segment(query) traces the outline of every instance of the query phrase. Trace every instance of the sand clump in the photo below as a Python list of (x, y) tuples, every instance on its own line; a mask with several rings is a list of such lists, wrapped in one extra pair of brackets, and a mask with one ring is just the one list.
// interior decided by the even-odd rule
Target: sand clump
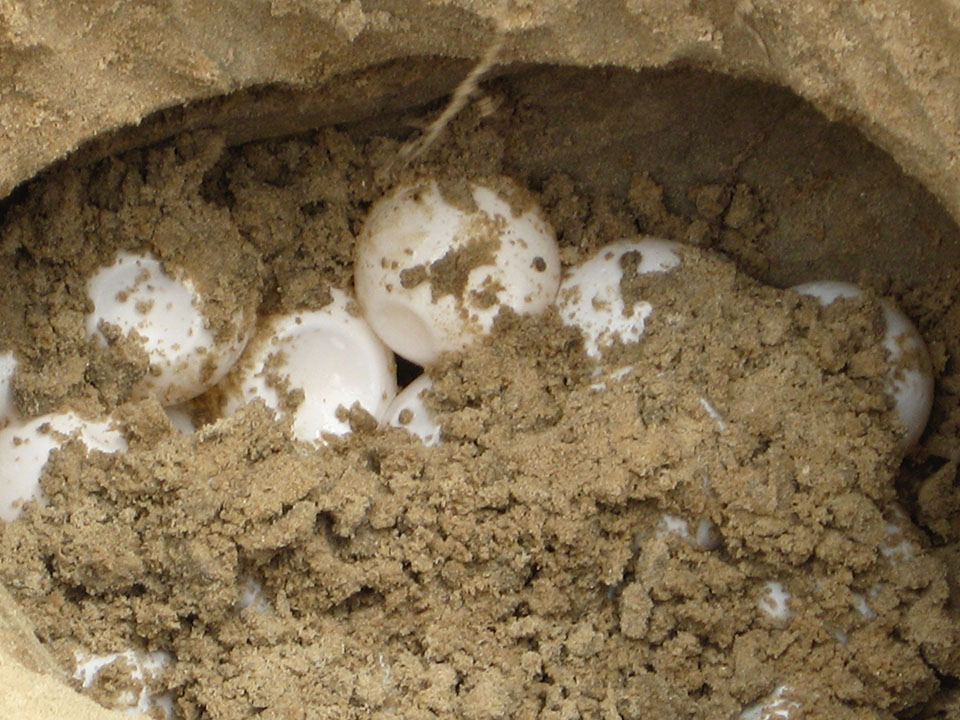
[[(353, 240), (370, 203), (399, 180), (441, 168), (449, 175), (488, 176), (503, 172), (504, 129), (468, 110), (425, 157), (393, 178), (375, 174), (401, 146), (395, 137), (338, 130), (227, 149), (217, 133), (199, 133), (83, 168), (65, 168), (29, 187), (0, 232), (0, 263), (10, 281), (0, 292), (5, 347), (18, 353), (17, 401), (26, 415), (67, 407), (116, 413), (129, 438), (129, 453), (86, 455), (76, 442), (54, 456), (42, 480), (49, 505), (28, 505), (19, 521), (0, 527), (0, 575), (56, 658), (69, 669), (75, 652), (168, 651), (176, 660), (151, 689), (171, 693), (183, 718), (561, 718), (730, 717), (784, 683), (810, 716), (882, 718), (924, 706), (960, 668), (960, 623), (951, 602), (955, 529), (937, 508), (952, 492), (949, 481), (926, 478), (936, 456), (922, 448), (910, 462), (917, 479), (903, 474), (895, 417), (884, 391), (883, 316), (875, 294), (822, 309), (812, 299), (762, 285), (721, 255), (685, 253), (685, 283), (664, 275), (625, 274), (624, 295), (657, 299), (641, 344), (613, 347), (596, 375), (576, 331), (563, 326), (554, 312), (530, 319), (502, 312), (489, 339), (436, 365), (428, 401), (443, 429), (443, 443), (430, 449), (400, 429), (381, 429), (363, 412), (348, 413), (355, 432), (319, 448), (301, 443), (260, 403), (182, 436), (155, 402), (131, 397), (132, 379), (147, 371), (144, 358), (121, 343), (99, 351), (83, 336), (83, 277), (119, 249), (149, 244), (169, 262), (198, 272), (223, 307), (208, 307), (212, 319), (231, 317), (235, 303), (257, 303), (260, 314), (323, 307), (334, 287), (350, 287)], [(564, 263), (570, 264), (608, 242), (645, 231), (729, 252), (751, 271), (769, 225), (759, 189), (736, 183), (690, 187), (697, 214), (688, 218), (667, 208), (654, 176), (638, 171), (626, 197), (589, 193), (561, 172), (530, 183), (559, 233)], [(90, 691), (109, 706), (123, 680), (117, 667)], [(774, 582), (791, 597), (784, 613), (764, 611)], [(940, 409), (929, 439), (951, 438), (953, 415)], [(219, 399), (213, 393), (194, 404), (198, 420), (213, 420)], [(250, 580), (263, 584), (260, 601), (240, 607)], [(937, 542), (910, 518), (916, 507)]]

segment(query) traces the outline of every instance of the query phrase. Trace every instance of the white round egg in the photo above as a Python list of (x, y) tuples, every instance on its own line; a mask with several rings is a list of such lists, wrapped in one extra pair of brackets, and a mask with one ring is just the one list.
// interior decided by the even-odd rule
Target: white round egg
[(356, 402), (375, 418), (381, 418), (396, 393), (396, 373), (394, 357), (360, 316), (345, 293), (334, 289), (332, 303), (319, 310), (269, 318), (258, 331), (234, 371), (225, 382), (225, 413), (232, 416), (242, 404), (259, 398), (280, 414), (283, 401), (277, 387), (287, 391), (303, 391), (302, 401), (293, 412), (292, 425), (294, 435), (301, 440), (318, 441), (324, 433), (341, 434), (349, 433), (349, 423), (336, 417), (339, 406), (348, 409)]
[(61, 447), (74, 435), (89, 449), (109, 453), (127, 450), (126, 441), (122, 433), (112, 428), (108, 422), (86, 420), (73, 413), (63, 413), (37, 417), (25, 422), (12, 423), (0, 431), (0, 519), (13, 522), (19, 515), (22, 504), (33, 499), (44, 500), (40, 486), (42, 473), (52, 451)]
[(423, 374), (412, 382), (399, 393), (390, 404), (384, 415), (385, 422), (392, 426), (404, 429), (420, 438), (426, 446), (434, 446), (440, 442), (441, 429), (424, 403), (424, 396), (434, 387), (429, 375)]
[(0, 353), (0, 427), (3, 427), (6, 422), (13, 419), (17, 414), (12, 382), (17, 368), (17, 360), (12, 352)]
[(623, 275), (622, 258), (629, 253), (639, 253), (640, 261), (637, 266), (637, 274), (667, 272), (679, 266), (681, 261), (678, 243), (655, 238), (645, 238), (640, 240), (624, 240), (608, 244), (587, 260), (571, 269), (562, 282), (557, 297), (557, 303), (563, 323), (577, 327), (583, 332), (585, 349), (589, 356), (597, 358), (617, 340), (625, 344), (637, 342), (643, 334), (646, 322), (653, 310), (653, 305), (645, 300), (635, 302), (632, 307), (626, 309), (619, 284)]
[(431, 365), (445, 351), (461, 351), (478, 337), (488, 332), (502, 306), (523, 315), (543, 312), (555, 299), (560, 277), (559, 255), (554, 232), (537, 207), (529, 203), (522, 211), (516, 211), (507, 197), (484, 185), (470, 184), (475, 209), (466, 211), (445, 200), (436, 181), (432, 180), (398, 187), (372, 206), (358, 238), (355, 259), (355, 290), (367, 320), (384, 342), (400, 356), (422, 365)]
[[(912, 447), (921, 436), (929, 418), (933, 403), (934, 389), (933, 371), (926, 344), (912, 322), (890, 300), (883, 300), (882, 304), (886, 326), (883, 344), (888, 353), (888, 359), (891, 365), (887, 392), (892, 396), (898, 417), (905, 430), (903, 446), (907, 448)], [(839, 298), (854, 298), (862, 295), (862, 289), (850, 283), (833, 281), (818, 281), (794, 286), (793, 290), (804, 295), (815, 297), (822, 306), (827, 306)]]
[[(149, 358), (151, 370), (143, 380), (139, 395), (154, 395), (162, 405), (171, 405), (193, 398), (213, 386), (230, 370), (245, 346), (249, 332), (234, 333), (229, 340), (216, 339), (201, 309), (201, 297), (191, 279), (184, 273), (168, 274), (157, 259), (151, 255), (123, 252), (118, 255), (113, 265), (102, 268), (89, 279), (87, 290), (94, 309), (86, 317), (87, 334), (103, 342), (107, 341), (101, 329), (101, 322), (117, 326), (124, 335), (138, 338)], [(250, 325), (241, 312), (235, 320), (238, 327), (247, 329)]]

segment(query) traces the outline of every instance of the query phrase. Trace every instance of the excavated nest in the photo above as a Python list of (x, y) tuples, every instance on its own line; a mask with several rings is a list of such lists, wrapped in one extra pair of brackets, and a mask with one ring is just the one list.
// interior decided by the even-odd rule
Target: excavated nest
[[(505, 102), (513, 114), (498, 145), (502, 168), (537, 185), (540, 192), (568, 181), (584, 197), (632, 197), (647, 230), (699, 232), (759, 281), (780, 287), (824, 276), (870, 282), (896, 295), (925, 332), (938, 374), (938, 393), (931, 427), (898, 483), (902, 501), (950, 570), (946, 586), (957, 592), (960, 529), (952, 516), (959, 495), (952, 488), (958, 460), (960, 321), (956, 308), (960, 258), (960, 6), (950, 0), (854, 5), (839, 0), (672, 2), (660, 0), (595, 1), (400, 0), (369, 2), (329, 0), (242, 0), (180, 5), (100, 2), (77, 5), (49, 0), (13, 2), (0, 16), (4, 52), (0, 56), (0, 191), (7, 216), (29, 199), (31, 182), (47, 182), (138, 148), (157, 147), (183, 132), (211, 131), (226, 148), (333, 126), (355, 138), (413, 136), (412, 122), (431, 118), (492, 43), (504, 43), (470, 111), (476, 119)], [(0, 714), (11, 720), (70, 717), (104, 720), (117, 716), (74, 694), (24, 616), (4, 590), (0, 598)], [(945, 677), (940, 694), (920, 712), (953, 718), (955, 678)], [(733, 198), (748, 199), (752, 227), (726, 222)], [(951, 659), (936, 666), (948, 676)]]

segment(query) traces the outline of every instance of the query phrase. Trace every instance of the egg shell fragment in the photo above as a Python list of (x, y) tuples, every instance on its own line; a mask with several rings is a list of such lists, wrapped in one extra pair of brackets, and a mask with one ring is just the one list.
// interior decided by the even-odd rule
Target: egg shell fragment
[(381, 418), (396, 393), (396, 373), (394, 357), (360, 316), (352, 310), (349, 295), (334, 288), (332, 303), (319, 310), (272, 317), (266, 321), (257, 333), (235, 370), (225, 381), (225, 415), (233, 415), (244, 403), (260, 398), (279, 415), (284, 412), (274, 379), (286, 384), (286, 391), (302, 390), (303, 399), (293, 412), (292, 426), (295, 437), (305, 441), (320, 441), (324, 433), (343, 434), (350, 432), (349, 423), (336, 417), (339, 406), (349, 409), (356, 402), (375, 418)]
[(12, 423), (0, 431), (0, 519), (10, 522), (20, 515), (22, 504), (33, 499), (44, 500), (40, 486), (42, 473), (52, 451), (61, 448), (72, 436), (77, 436), (87, 449), (110, 453), (126, 451), (127, 444), (123, 434), (112, 428), (109, 422), (85, 420), (72, 412), (42, 416), (23, 422)]
[(424, 403), (423, 397), (432, 389), (433, 385), (431, 378), (427, 375), (423, 374), (412, 382), (397, 395), (386, 410), (383, 420), (391, 426), (404, 429), (420, 438), (425, 446), (436, 446), (440, 441), (441, 429)]
[(443, 351), (459, 351), (490, 330), (502, 306), (521, 314), (538, 314), (553, 302), (560, 281), (560, 262), (554, 231), (533, 204), (517, 215), (506, 198), (486, 185), (470, 184), (470, 190), (476, 209), (468, 213), (445, 200), (435, 180), (397, 187), (373, 205), (358, 237), (355, 259), (355, 281), (357, 297), (370, 324), (383, 341), (400, 356), (425, 367), (434, 363)]
[(159, 261), (151, 255), (123, 252), (118, 255), (113, 265), (102, 268), (89, 279), (87, 289), (94, 308), (86, 317), (86, 332), (103, 344), (107, 342), (100, 323), (117, 326), (124, 336), (138, 336), (151, 364), (151, 369), (137, 389), (137, 396), (154, 396), (163, 405), (172, 405), (195, 397), (213, 386), (225, 376), (242, 352), (252, 328), (252, 322), (239, 313), (233, 323), (242, 330), (219, 342), (209, 328), (209, 322), (201, 310), (201, 298), (191, 279), (181, 272), (174, 278), (166, 272)]
[[(932, 366), (926, 345), (917, 329), (905, 314), (888, 300), (884, 299), (882, 305), (886, 327), (883, 343), (892, 366), (888, 380), (887, 393), (892, 397), (899, 420), (906, 430), (902, 442), (903, 448), (909, 448), (916, 444), (926, 426), (933, 405), (934, 385)], [(816, 298), (824, 308), (839, 298), (856, 298), (863, 294), (862, 290), (854, 284), (836, 281), (816, 281), (795, 286), (791, 288), (798, 293)]]
[(653, 305), (644, 299), (635, 303), (627, 309), (619, 286), (623, 275), (622, 258), (629, 253), (639, 253), (640, 259), (636, 270), (638, 274), (668, 272), (681, 265), (680, 243), (655, 238), (646, 238), (639, 240), (623, 240), (606, 245), (585, 261), (572, 269), (561, 283), (557, 303), (563, 323), (577, 327), (583, 332), (586, 354), (596, 359), (618, 339), (625, 344), (638, 342), (643, 333), (646, 321), (653, 311)]

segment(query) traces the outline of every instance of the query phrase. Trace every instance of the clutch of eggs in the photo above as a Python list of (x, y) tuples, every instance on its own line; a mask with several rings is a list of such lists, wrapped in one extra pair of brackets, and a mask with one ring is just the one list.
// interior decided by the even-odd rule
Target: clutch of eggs
[[(120, 253), (112, 265), (101, 268), (87, 281), (92, 309), (86, 320), (87, 335), (106, 343), (108, 325), (141, 344), (152, 365), (136, 394), (156, 397), (180, 432), (193, 432), (193, 421), (184, 403), (219, 384), (227, 417), (251, 400), (261, 400), (279, 416), (289, 415), (295, 438), (322, 443), (324, 434), (349, 433), (349, 423), (339, 410), (357, 405), (382, 423), (406, 429), (428, 446), (438, 444), (442, 432), (423, 400), (433, 384), (425, 373), (397, 394), (395, 354), (429, 368), (444, 352), (464, 350), (488, 331), (502, 308), (533, 315), (556, 303), (562, 321), (582, 331), (586, 355), (597, 360), (613, 343), (641, 343), (648, 319), (656, 310), (656, 298), (641, 298), (628, 308), (620, 291), (624, 255), (637, 253), (636, 273), (676, 273), (682, 269), (684, 252), (699, 252), (658, 238), (632, 238), (610, 243), (562, 275), (555, 233), (533, 202), (511, 181), (501, 178), (492, 183), (467, 183), (467, 196), (451, 201), (434, 179), (399, 186), (372, 205), (356, 242), (354, 274), (356, 301), (344, 290), (332, 289), (332, 302), (323, 308), (264, 318), (255, 330), (253, 319), (239, 314), (233, 319), (238, 331), (226, 340), (215, 338), (202, 311), (203, 299), (186, 271), (169, 272), (151, 253)], [(17, 414), (11, 380), (18, 364), (12, 353), (0, 353), (0, 520), (14, 521), (27, 500), (45, 501), (39, 483), (51, 453), (74, 439), (90, 450), (112, 453), (126, 450), (126, 438), (106, 420), (91, 420), (70, 412), (25, 419)], [(891, 365), (886, 388), (904, 429), (903, 446), (910, 447), (919, 439), (931, 411), (934, 378), (925, 344), (910, 320), (889, 301), (882, 301), (887, 331), (882, 341)], [(742, 711), (741, 720), (765, 717), (789, 718), (800, 710), (783, 684)], [(665, 514), (658, 532), (678, 534), (710, 552), (719, 542), (713, 522), (702, 517), (692, 534), (687, 521)], [(792, 288), (828, 306), (839, 298), (857, 298), (862, 290), (848, 283), (817, 281)], [(789, 593), (772, 580), (759, 607), (773, 617), (787, 621)], [(122, 655), (78, 657), (78, 679), (89, 685), (98, 670)], [(134, 679), (169, 662), (168, 656), (144, 659), (130, 651), (122, 654), (134, 667)], [(594, 386), (601, 391), (632, 369), (627, 366)], [(149, 705), (145, 687), (129, 704), (145, 711)], [(703, 398), (704, 409), (722, 425), (720, 414)]]
[[(675, 273), (682, 270), (681, 244), (655, 238), (617, 241), (604, 246), (592, 256), (569, 270), (561, 284), (557, 301), (561, 317), (565, 323), (579, 328), (583, 334), (585, 349), (589, 356), (597, 358), (617, 340), (625, 343), (640, 342), (647, 320), (655, 310), (655, 298), (636, 300), (632, 307), (626, 307), (619, 287), (623, 272), (620, 261), (629, 252), (639, 253), (638, 274), (655, 273)], [(925, 428), (932, 408), (934, 388), (933, 372), (925, 343), (911, 321), (890, 300), (884, 299), (882, 304), (887, 329), (882, 340), (891, 369), (887, 378), (886, 392), (891, 399), (903, 430), (902, 447), (907, 450), (916, 443)], [(791, 288), (796, 292), (816, 298), (822, 306), (828, 306), (839, 298), (853, 298), (862, 295), (862, 290), (853, 284), (833, 281), (816, 281)], [(707, 398), (701, 399), (710, 415), (717, 414)], [(702, 252), (692, 248), (684, 248), (685, 253)]]
[[(643, 297), (627, 308), (620, 292), (624, 255), (637, 253), (636, 273), (676, 273), (682, 269), (684, 253), (702, 252), (657, 238), (632, 238), (610, 243), (562, 275), (554, 230), (527, 194), (506, 177), (487, 182), (468, 182), (452, 200), (434, 178), (399, 186), (372, 205), (356, 242), (354, 274), (356, 301), (344, 290), (332, 290), (333, 302), (323, 308), (263, 319), (256, 330), (252, 319), (239, 314), (232, 320), (239, 330), (229, 339), (215, 338), (202, 311), (203, 299), (187, 272), (167, 270), (153, 254), (123, 252), (89, 279), (87, 288), (92, 308), (86, 319), (87, 334), (106, 343), (108, 326), (142, 344), (152, 366), (136, 393), (155, 396), (178, 428), (189, 434), (193, 424), (184, 402), (219, 384), (225, 398), (224, 414), (231, 415), (245, 402), (258, 398), (280, 415), (290, 414), (295, 437), (319, 442), (324, 434), (349, 432), (349, 424), (338, 410), (357, 404), (381, 422), (405, 428), (430, 445), (440, 441), (440, 430), (422, 400), (432, 382), (426, 374), (398, 394), (393, 353), (429, 368), (443, 352), (463, 350), (489, 330), (501, 308), (534, 315), (556, 302), (562, 321), (582, 330), (586, 354), (596, 359), (615, 342), (639, 343), (657, 300)], [(0, 353), (0, 517), (14, 518), (22, 501), (41, 497), (38, 480), (51, 450), (75, 436), (91, 448), (113, 453), (125, 447), (124, 438), (105, 421), (97, 422), (68, 413), (23, 420), (16, 414), (11, 381), (17, 363), (12, 353)], [(933, 396), (933, 376), (925, 345), (911, 322), (890, 301), (883, 301), (887, 332), (883, 342), (892, 366), (886, 387), (904, 429), (904, 447), (914, 445), (928, 420)], [(793, 288), (827, 305), (841, 297), (856, 297), (861, 290), (850, 284), (820, 281)], [(704, 407), (716, 412), (704, 397)]]

